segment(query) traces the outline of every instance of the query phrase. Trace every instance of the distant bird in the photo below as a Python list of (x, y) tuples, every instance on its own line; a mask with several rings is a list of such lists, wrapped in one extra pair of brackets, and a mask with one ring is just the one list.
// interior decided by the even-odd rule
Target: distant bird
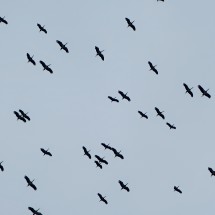
[(212, 168), (208, 167), (209, 172), (210, 171), (211, 175), (212, 176), (210, 177), (215, 176), (215, 172)]
[(158, 0), (156, 1), (160, 1), (164, 2), (164, 0)]
[(138, 112), (141, 116), (142, 119), (143, 117), (147, 119), (148, 119), (148, 117), (145, 112), (144, 114), (142, 111), (138, 111)]
[(49, 66), (52, 64), (47, 65), (42, 61), (40, 61), (40, 63), (43, 67), (43, 70), (47, 70), (48, 71), (52, 74), (53, 72), (51, 68)]
[(188, 87), (187, 84), (183, 83), (184, 86), (186, 90), (185, 94), (186, 93), (188, 93), (192, 98), (193, 96), (193, 94), (191, 90), (193, 89), (193, 87), (191, 88)]
[(45, 26), (46, 25), (42, 26), (41, 25), (37, 23), (38, 28), (39, 26), (40, 31), (42, 31), (47, 34), (47, 30), (44, 28)]
[(171, 125), (171, 124), (167, 122), (166, 124), (168, 125), (170, 129), (175, 129), (177, 128), (173, 125), (175, 124)]
[(119, 102), (118, 98), (117, 100), (116, 97), (114, 98), (110, 96), (107, 97), (112, 101), (110, 102)]
[(157, 107), (155, 107), (156, 113), (157, 111), (157, 116), (159, 116), (164, 119), (165, 119), (165, 116), (163, 114), (164, 111), (161, 112)]
[(131, 190), (127, 187), (127, 184), (125, 184), (121, 181), (120, 180), (118, 181), (121, 187), (121, 190), (124, 189), (128, 192)]
[(37, 187), (33, 184), (34, 180), (31, 181), (26, 175), (25, 177), (24, 177), (28, 184), (27, 186), (29, 186), (33, 188), (35, 190), (37, 190)]
[(125, 18), (126, 22), (127, 20), (128, 27), (131, 27), (135, 32), (136, 29), (134, 25), (133, 26), (134, 20), (132, 23), (129, 18)]
[(89, 149), (89, 151), (85, 148), (87, 147), (82, 146), (84, 147), (82, 147), (84, 151), (84, 155), (86, 155), (90, 160), (91, 158), (91, 156), (89, 152), (91, 151)]
[(20, 108), (19, 111), (21, 113), (22, 117), (23, 117), (29, 121), (30, 121), (30, 118), (27, 114), (29, 113), (24, 113), (24, 110), (23, 112)]
[(127, 96), (127, 92), (125, 95), (122, 91), (118, 91), (118, 92), (122, 97), (122, 99), (125, 99), (128, 100), (130, 103), (131, 99)]
[(105, 159), (104, 161), (104, 157), (102, 158), (97, 155), (94, 156), (98, 159), (98, 161), (101, 163), (106, 163), (104, 164), (108, 165), (108, 163)]
[(43, 156), (44, 155), (52, 156), (52, 154), (48, 151), (49, 149), (46, 150), (42, 148), (39, 149), (43, 152)]
[(61, 48), (59, 49), (63, 49), (65, 52), (69, 53), (69, 51), (67, 47), (66, 48), (67, 43), (63, 44), (61, 41), (57, 40), (56, 41), (59, 45)]
[(23, 120), (21, 121), (26, 122), (26, 119), (18, 113), (19, 112), (14, 111), (15, 116), (16, 114), (17, 120)]
[(109, 204), (108, 203), (106, 199), (105, 200), (106, 196), (104, 198), (99, 192), (98, 195), (100, 199), (101, 202), (102, 200), (105, 204)]
[(158, 65), (154, 65), (149, 61), (148, 60), (149, 67), (150, 65), (150, 70), (148, 71), (152, 71), (151, 70), (155, 72), (157, 75), (158, 73), (158, 72), (156, 68), (154, 68)]
[(179, 189), (179, 185), (178, 187), (174, 186), (174, 191), (176, 191), (182, 194), (182, 191)]
[(34, 54), (32, 57), (31, 57), (29, 53), (27, 53), (28, 62), (30, 62), (34, 65), (36, 65), (36, 63), (33, 59)]
[(199, 90), (202, 92), (202, 96), (207, 96), (205, 97), (211, 98), (211, 96), (208, 92), (209, 88), (208, 90), (206, 90), (200, 85), (198, 85)]
[(5, 171), (4, 170), (3, 164), (2, 166), (3, 161), (0, 162), (0, 167), (1, 171)]
[(100, 51), (100, 49), (96, 46), (95, 45), (95, 49), (97, 53), (96, 56), (100, 56), (100, 57), (104, 62), (104, 55), (101, 53), (105, 50)]
[(27, 208), (34, 214), (32, 215), (38, 215), (42, 213), (40, 213), (39, 211), (38, 213), (39, 209), (35, 210), (34, 208), (30, 207)]
[(104, 143), (101, 143), (101, 144), (105, 149), (106, 150), (107, 149), (112, 150), (112, 147), (109, 146), (109, 143), (108, 145)]
[(115, 156), (116, 157), (120, 157), (118, 158), (124, 159), (124, 156), (121, 154), (120, 153), (121, 151), (118, 152), (115, 148), (112, 147), (112, 151), (114, 152)]
[(8, 24), (8, 23), (5, 19), (5, 15), (4, 17), (0, 17), (0, 23), (3, 22), (4, 24)]
[(93, 161), (96, 163), (96, 167), (100, 167), (98, 168), (102, 169), (102, 167), (101, 163), (97, 162), (99, 161)]

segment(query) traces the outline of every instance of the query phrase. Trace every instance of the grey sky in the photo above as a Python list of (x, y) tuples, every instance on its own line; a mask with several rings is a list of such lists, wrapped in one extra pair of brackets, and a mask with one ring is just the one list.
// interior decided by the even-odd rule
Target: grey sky
[[(26, 207), (39, 208), (44, 215), (71, 214), (121, 214), (125, 215), (136, 214), (193, 214), (200, 215), (214, 211), (215, 179), (210, 177), (207, 167), (215, 168), (214, 147), (214, 55), (215, 45), (214, 14), (215, 2), (211, 0), (205, 1), (172, 1), (158, 2), (154, 0), (112, 1), (97, 0), (89, 1), (29, 1), (25, 0), (15, 1), (9, 0), (2, 2), (0, 16), (7, 19), (8, 25), (0, 24), (1, 39), (0, 44), (1, 73), (0, 84), (1, 111), (0, 160), (4, 161), (5, 172), (0, 172), (1, 200), (0, 214), (30, 214)], [(109, 164), (101, 170), (95, 167), (94, 158), (90, 160), (83, 155), (82, 145), (90, 150), (93, 157), (97, 154), (106, 158)], [(101, 142), (109, 143), (118, 150), (122, 150), (125, 159), (114, 158), (113, 153), (102, 148)], [(12, 111), (20, 109), (30, 113), (31, 121), (26, 123), (17, 120)], [(36, 192), (25, 185), (24, 174), (34, 179), (38, 188)], [(203, 97), (197, 87), (199, 83), (206, 89), (210, 88), (211, 99)], [(69, 55), (60, 49), (55, 40), (68, 41)], [(130, 184), (130, 193), (120, 190), (118, 179)], [(49, 64), (55, 73), (51, 74), (41, 68), (40, 59)], [(126, 26), (125, 16), (135, 21), (136, 32)], [(96, 56), (95, 45), (104, 50), (105, 62)], [(166, 121), (156, 116), (154, 106), (165, 111)], [(184, 82), (193, 88), (194, 97), (185, 94)], [(42, 157), (41, 148), (49, 148), (54, 157)], [(26, 52), (34, 56), (37, 66), (27, 63)], [(149, 70), (148, 60), (157, 65), (158, 75)], [(131, 103), (121, 99), (118, 90), (128, 93)], [(98, 192), (108, 197), (108, 205), (99, 202)], [(140, 119), (137, 110), (147, 112), (149, 119)], [(120, 103), (111, 103), (106, 96), (115, 96), (120, 99)], [(48, 35), (38, 31), (37, 24), (45, 25)], [(173, 185), (179, 185), (184, 194), (173, 193)], [(175, 123), (177, 130), (169, 130), (165, 122)]]

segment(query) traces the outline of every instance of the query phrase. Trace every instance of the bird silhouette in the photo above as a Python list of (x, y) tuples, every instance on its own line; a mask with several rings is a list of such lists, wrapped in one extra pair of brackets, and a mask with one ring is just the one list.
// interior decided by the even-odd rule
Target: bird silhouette
[(32, 187), (36, 192), (37, 188), (34, 184), (33, 185), (34, 180), (31, 181), (26, 175), (25, 177), (24, 177), (28, 184), (27, 186), (28, 186)]
[(202, 92), (202, 96), (207, 96), (205, 97), (211, 98), (211, 96), (208, 92), (209, 88), (208, 90), (206, 90), (200, 85), (198, 85), (199, 90)]
[(149, 67), (150, 65), (150, 70), (149, 71), (153, 70), (151, 71), (154, 71), (158, 76), (158, 72), (156, 68), (155, 69), (156, 65), (154, 65), (149, 61), (148, 60)]
[(179, 185), (178, 187), (174, 186), (174, 191), (179, 192), (181, 195), (182, 193), (183, 192), (179, 189)]
[(39, 149), (43, 152), (43, 157), (45, 155), (52, 156), (52, 154), (48, 151), (49, 149), (46, 150), (42, 148)]
[(96, 46), (95, 45), (96, 54), (97, 52), (96, 56), (99, 56), (104, 62), (104, 55), (101, 53), (105, 50), (100, 51), (100, 49)]
[(91, 158), (91, 156), (89, 152), (91, 151), (89, 149), (89, 151), (85, 148), (87, 147), (82, 146), (84, 147), (82, 147), (84, 151), (84, 155), (86, 155), (90, 160)]
[(27, 54), (28, 62), (30, 62), (34, 65), (36, 65), (36, 63), (33, 59), (33, 55), (32, 58), (28, 52)]
[(142, 119), (143, 117), (147, 119), (148, 119), (148, 117), (145, 112), (144, 114), (142, 111), (138, 111), (138, 112), (140, 115)]
[(192, 98), (193, 96), (193, 94), (191, 90), (194, 88), (192, 87), (193, 88), (189, 88), (187, 84), (183, 83), (184, 88), (185, 86), (186, 92), (184, 93), (188, 93)]
[(131, 27), (135, 32), (136, 29), (134, 25), (133, 26), (134, 20), (132, 23), (129, 18), (125, 18), (126, 21), (128, 25), (128, 27)]
[(47, 34), (47, 30), (44, 28), (45, 26), (46, 25), (42, 26), (41, 25), (37, 23), (37, 25), (40, 31), (45, 32), (43, 33)]
[(127, 184), (125, 184), (120, 180), (118, 181), (121, 187), (121, 190), (124, 189), (128, 192), (131, 190), (127, 187)]
[(69, 53), (69, 51), (67, 47), (66, 48), (67, 43), (63, 44), (61, 41), (57, 40), (55, 41), (59, 44), (60, 48), (60, 51), (62, 48), (65, 52)]
[(99, 192), (98, 195), (100, 199), (101, 202), (102, 200), (105, 204), (109, 204), (108, 203), (106, 199), (105, 200), (106, 196), (104, 198)]

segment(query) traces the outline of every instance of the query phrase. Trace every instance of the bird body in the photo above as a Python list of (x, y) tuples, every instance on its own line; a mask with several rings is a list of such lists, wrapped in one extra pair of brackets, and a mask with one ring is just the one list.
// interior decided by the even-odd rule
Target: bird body
[(0, 17), (0, 23), (3, 22), (4, 24), (8, 24), (8, 23), (5, 19), (5, 17)]
[(170, 129), (175, 129), (177, 128), (173, 125), (175, 124), (171, 125), (171, 124), (167, 122), (166, 124), (168, 125)]
[(122, 99), (125, 99), (128, 100), (130, 103), (131, 99), (127, 96), (127, 92), (125, 95), (122, 91), (118, 91), (118, 92), (122, 97)]
[(155, 66), (149, 61), (148, 60), (149, 67), (150, 65), (150, 70), (148, 71), (152, 71), (151, 70), (155, 72), (157, 75), (158, 73), (158, 72), (156, 68), (155, 69), (156, 65)]
[(27, 54), (28, 62), (30, 62), (34, 65), (36, 65), (36, 63), (33, 59), (33, 55), (32, 58), (28, 52)]
[(99, 157), (101, 156), (96, 155), (95, 156), (98, 160), (100, 163), (106, 163), (104, 164), (108, 165), (108, 163), (105, 159), (104, 161), (104, 158)]
[(61, 41), (57, 40), (56, 41), (59, 45), (61, 48), (62, 49), (66, 52), (69, 53), (69, 51), (67, 47), (66, 48), (67, 43), (63, 44)]
[(51, 65), (47, 65), (42, 61), (40, 61), (40, 63), (43, 67), (43, 70), (47, 70), (48, 71), (52, 74), (53, 72), (51, 68), (49, 66)]
[(28, 184), (27, 186), (29, 186), (33, 188), (35, 190), (37, 190), (37, 188), (33, 183), (34, 180), (32, 181), (26, 176), (24, 177)]
[(179, 192), (181, 195), (182, 193), (183, 192), (179, 189), (179, 185), (178, 187), (174, 186), (174, 191)]
[(100, 199), (101, 202), (102, 200), (105, 204), (109, 204), (108, 203), (106, 199), (105, 200), (106, 196), (104, 198), (99, 192), (98, 195)]
[(127, 187), (127, 184), (125, 184), (121, 181), (120, 180), (118, 181), (121, 187), (121, 190), (124, 189), (128, 192), (131, 190)]
[(134, 25), (133, 26), (134, 20), (132, 23), (129, 18), (125, 18), (126, 21), (128, 25), (128, 27), (131, 27), (135, 32), (136, 29)]
[(95, 45), (96, 54), (97, 52), (96, 56), (99, 56), (104, 62), (104, 55), (101, 53), (105, 50), (100, 51), (100, 49), (96, 46)]
[(162, 112), (156, 107), (155, 106), (156, 113), (157, 111), (157, 116), (159, 116), (163, 119), (165, 119), (165, 116), (163, 114), (163, 110)]
[(37, 23), (37, 25), (39, 28), (39, 30), (47, 34), (47, 30), (44, 28), (45, 26), (46, 25), (42, 26), (41, 25)]
[(16, 114), (17, 120), (23, 120), (21, 121), (26, 122), (26, 120), (23, 116), (18, 113), (19, 112), (14, 111), (15, 116)]
[(206, 90), (200, 85), (198, 85), (199, 90), (202, 92), (202, 96), (207, 96), (205, 97), (211, 98), (211, 96), (208, 92), (209, 88), (208, 90)]
[(42, 148), (39, 149), (43, 152), (43, 156), (44, 155), (52, 156), (52, 154), (48, 151), (49, 149), (46, 150)]
[(110, 96), (107, 97), (112, 101), (110, 102), (119, 102), (118, 98), (117, 100), (116, 97), (114, 98)]
[(193, 94), (191, 90), (192, 89), (194, 88), (189, 88), (187, 84), (183, 83), (184, 88), (185, 86), (186, 92), (184, 93), (188, 93), (192, 98), (193, 96)]
[(82, 147), (84, 151), (84, 155), (86, 155), (90, 160), (91, 158), (91, 156), (89, 152), (91, 151), (89, 149), (89, 151), (85, 148), (87, 147), (82, 146), (84, 147)]
[(138, 112), (141, 116), (142, 119), (143, 117), (147, 119), (148, 119), (148, 117), (145, 112), (144, 114), (142, 111), (138, 111)]
[(114, 153), (115, 157), (120, 157), (118, 158), (124, 159), (124, 156), (121, 154), (120, 153), (121, 151), (118, 152), (115, 148), (112, 147), (111, 149)]

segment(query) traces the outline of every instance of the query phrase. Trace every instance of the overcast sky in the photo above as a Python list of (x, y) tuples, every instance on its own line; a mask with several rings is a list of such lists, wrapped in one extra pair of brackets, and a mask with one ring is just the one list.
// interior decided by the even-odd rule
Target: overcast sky
[[(215, 31), (214, 24), (215, 16), (214, 12), (215, 4), (214, 0), (200, 1), (189, 0), (157, 2), (156, 0), (107, 0), (87, 0), (35, 1), (24, 0), (16, 1), (8, 0), (1, 3), (0, 16), (8, 20), (8, 26), (0, 22), (0, 64), (1, 68), (0, 89), (1, 107), (0, 140), (1, 146), (0, 155), (5, 171), (0, 173), (1, 206), (0, 211), (1, 215), (20, 214), (31, 214), (27, 207), (40, 208), (42, 215), (75, 214), (80, 215), (87, 214), (118, 215), (145, 214), (175, 215), (188, 214), (201, 215), (211, 213), (215, 210), (214, 200), (215, 190), (215, 177), (211, 177), (207, 167), (215, 169), (214, 116), (215, 104), (214, 69)], [(13, 112), (20, 109), (28, 113), (32, 120), (26, 123), (17, 120)], [(113, 152), (103, 149), (101, 142), (111, 145), (123, 154), (124, 160), (114, 157)], [(110, 163), (100, 171), (94, 162), (96, 154), (106, 159)], [(32, 179), (38, 188), (37, 192), (26, 186), (25, 175)], [(211, 98), (202, 97), (198, 87), (199, 83), (210, 92)], [(95, 45), (104, 51), (105, 62), (96, 56)], [(53, 74), (43, 70), (39, 60), (51, 65)], [(125, 16), (135, 23), (136, 32), (126, 26)], [(56, 40), (67, 43), (69, 54), (61, 50)], [(194, 98), (185, 93), (184, 83), (193, 88)], [(128, 92), (131, 102), (122, 99), (117, 90)], [(155, 106), (165, 113), (166, 120), (156, 117)], [(92, 160), (83, 155), (82, 145), (91, 150)], [(159, 74), (149, 71), (148, 60), (157, 66)], [(120, 190), (119, 179), (128, 184), (130, 191)], [(37, 66), (27, 63), (26, 52), (33, 56)], [(51, 150), (52, 157), (43, 156), (40, 147)], [(99, 202), (98, 192), (105, 196), (109, 205)], [(149, 119), (139, 118), (138, 109), (147, 113)], [(45, 25), (48, 33), (39, 32), (37, 24)], [(107, 96), (118, 97), (120, 103), (111, 103)], [(181, 186), (182, 195), (173, 191), (173, 186)], [(176, 130), (169, 130), (166, 122), (176, 125)]]

